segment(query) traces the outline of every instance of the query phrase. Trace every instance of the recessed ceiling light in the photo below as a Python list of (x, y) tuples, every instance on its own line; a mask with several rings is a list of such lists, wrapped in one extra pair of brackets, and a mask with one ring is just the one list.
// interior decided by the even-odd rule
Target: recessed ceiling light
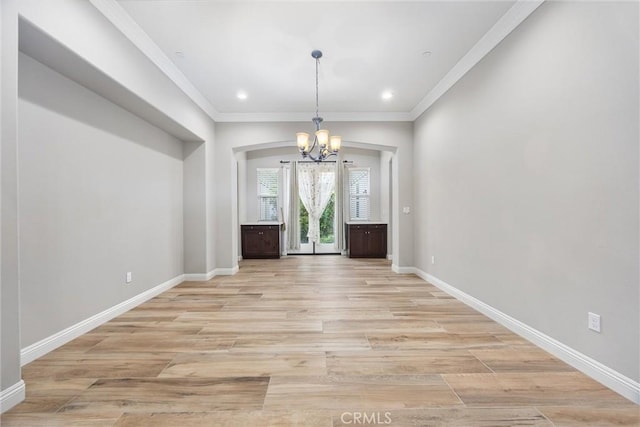
[(247, 93), (243, 91), (239, 91), (237, 94), (237, 98), (240, 100), (246, 100), (248, 97)]
[(381, 96), (383, 100), (388, 100), (392, 98), (393, 97), (393, 93), (390, 91), (384, 91)]

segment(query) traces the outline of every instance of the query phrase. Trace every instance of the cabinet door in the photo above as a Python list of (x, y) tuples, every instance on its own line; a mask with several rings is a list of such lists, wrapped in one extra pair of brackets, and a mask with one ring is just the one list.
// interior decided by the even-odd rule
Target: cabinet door
[(262, 251), (262, 240), (259, 231), (256, 227), (246, 226), (242, 226), (242, 254), (243, 258), (252, 258), (260, 255)]
[(368, 246), (368, 255), (372, 257), (382, 258), (386, 258), (387, 252), (387, 236), (386, 225), (382, 224), (376, 224), (371, 226), (370, 224), (367, 236)]
[(367, 225), (349, 225), (349, 257), (362, 257), (367, 256)]
[(265, 257), (269, 257), (278, 258), (280, 254), (279, 241), (279, 227), (275, 226), (265, 226), (262, 235), (263, 253)]

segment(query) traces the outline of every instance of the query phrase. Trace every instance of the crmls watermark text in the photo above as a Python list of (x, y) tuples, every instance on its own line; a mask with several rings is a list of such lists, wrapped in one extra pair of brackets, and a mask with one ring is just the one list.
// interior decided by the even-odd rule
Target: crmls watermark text
[(390, 412), (345, 412), (341, 414), (340, 419), (342, 423), (347, 424), (361, 425), (365, 424), (374, 425), (386, 425), (391, 424), (392, 421)]

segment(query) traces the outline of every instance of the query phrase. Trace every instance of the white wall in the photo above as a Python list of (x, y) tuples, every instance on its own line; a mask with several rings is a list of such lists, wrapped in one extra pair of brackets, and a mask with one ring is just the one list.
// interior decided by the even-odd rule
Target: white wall
[[(280, 161), (296, 161), (301, 159), (296, 147), (293, 145), (289, 147), (274, 148), (255, 150), (246, 152), (246, 187), (244, 194), (239, 188), (239, 195), (244, 201), (246, 208), (247, 221), (258, 221), (257, 176), (256, 168), (277, 168), (281, 167)], [(371, 207), (370, 216), (372, 220), (381, 220), (380, 201), (381, 197), (380, 184), (380, 151), (345, 147), (340, 154), (340, 161), (344, 160), (353, 161), (352, 167), (366, 167), (370, 168), (371, 193), (370, 200)]]
[[(637, 382), (639, 378), (639, 218), (638, 149), (639, 133), (638, 2), (546, 2), (435, 104), (415, 123), (415, 135), (416, 267), (432, 275), (602, 363)], [(587, 330), (588, 311), (602, 315), (602, 333)]]
[[(26, 56), (20, 54), (19, 71), (19, 152), (18, 156), (21, 299), (21, 339), (23, 348), (183, 273), (183, 180), (182, 143), (174, 138)], [(125, 284), (125, 272), (133, 272), (133, 283)]]

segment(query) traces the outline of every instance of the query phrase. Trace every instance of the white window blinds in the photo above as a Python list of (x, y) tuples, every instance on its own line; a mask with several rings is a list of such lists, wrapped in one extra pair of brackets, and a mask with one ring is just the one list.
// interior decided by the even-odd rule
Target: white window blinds
[(369, 168), (349, 168), (349, 202), (350, 220), (369, 220), (370, 202), (370, 173)]
[(257, 168), (257, 185), (259, 217), (259, 221), (274, 221), (278, 220), (278, 204), (279, 182), (278, 178), (279, 172), (279, 168)]

